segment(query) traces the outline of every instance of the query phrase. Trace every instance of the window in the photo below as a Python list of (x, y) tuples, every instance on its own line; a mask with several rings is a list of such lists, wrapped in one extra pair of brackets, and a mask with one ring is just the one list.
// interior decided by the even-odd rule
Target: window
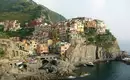
[(67, 49), (67, 47), (64, 48)]
[(16, 51), (12, 50), (13, 55), (11, 56), (15, 57), (15, 52)]
[(16, 52), (16, 56), (18, 56), (19, 55), (17, 50)]

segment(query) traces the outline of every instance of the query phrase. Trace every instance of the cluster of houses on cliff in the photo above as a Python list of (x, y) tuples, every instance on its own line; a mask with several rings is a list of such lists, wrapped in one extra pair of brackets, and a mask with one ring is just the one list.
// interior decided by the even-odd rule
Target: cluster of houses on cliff
[[(22, 28), (18, 20), (7, 20), (3, 21), (0, 21), (0, 25), (4, 26), (4, 31), (16, 31)], [(37, 27), (43, 25), (43, 22), (45, 26), (46, 25), (48, 24), (46, 22), (45, 24), (44, 21), (45, 17), (43, 16), (40, 17), (25, 23), (25, 28), (32, 28)]]
[[(15, 39), (13, 37), (13, 41), (14, 40), (16, 41), (14, 42), (19, 50), (22, 50), (28, 52), (29, 54), (38, 53), (36, 54), (49, 53), (58, 53), (62, 55), (68, 50), (71, 45), (71, 43), (69, 41), (70, 37), (73, 38), (78, 37), (79, 32), (80, 33), (83, 33), (87, 30), (85, 29), (91, 28), (96, 29), (96, 33), (99, 34), (105, 34), (106, 30), (106, 26), (104, 22), (100, 20), (88, 18), (82, 17), (74, 18), (64, 21), (56, 23), (51, 24), (47, 24), (44, 20), (45, 19), (43, 16), (39, 18), (33, 20), (28, 23), (25, 23), (26, 28), (35, 28), (35, 30), (31, 39), (26, 39), (20, 40), (17, 36)], [(4, 31), (18, 31), (16, 30), (21, 29), (20, 24), (19, 22), (18, 24), (18, 20), (12, 20), (10, 21), (8, 20), (4, 22), (0, 22), (0, 25), (4, 25)]]
[[(53, 43), (53, 41), (51, 39), (46, 42), (48, 43), (45, 43), (41, 44), (43, 43), (38, 43), (38, 42), (34, 40), (32, 40), (22, 39), (21, 41), (19, 37), (13, 37), (9, 39), (0, 39), (0, 48), (4, 48), (3, 49), (6, 53), (10, 59), (16, 58), (20, 58), (21, 56), (21, 58), (25, 56), (26, 57), (28, 55), (39, 55), (39, 56), (43, 54), (55, 54), (50, 52), (52, 52), (50, 48)], [(60, 42), (57, 44), (61, 46), (59, 47), (58, 48), (59, 52), (60, 50), (59, 55), (61, 54), (61, 55), (69, 48), (70, 44), (65, 42)]]
[(21, 29), (20, 24), (18, 21), (19, 20), (7, 20), (3, 22), (0, 22), (0, 25), (3, 25), (4, 27), (4, 31), (16, 31), (20, 29)]
[(31, 22), (26, 22), (25, 25), (27, 28), (37, 27), (42, 25), (44, 25), (42, 24), (47, 25), (47, 23), (45, 23), (45, 17), (43, 16), (40, 17), (35, 19), (30, 21)]
[[(75, 18), (60, 22), (52, 24), (42, 23), (44, 24), (37, 25), (35, 28), (35, 32), (34, 30), (32, 39), (34, 39), (38, 41), (36, 42), (43, 43), (45, 47), (45, 44), (49, 51), (50, 49), (51, 53), (53, 50), (51, 49), (53, 45), (54, 46), (55, 44), (56, 48), (54, 48), (56, 52), (54, 53), (60, 53), (62, 55), (68, 50), (71, 45), (71, 43), (69, 41), (70, 37), (72, 38), (79, 37), (78, 33), (79, 34), (80, 33), (84, 33), (85, 31), (85, 29), (91, 28), (96, 29), (96, 33), (99, 34), (105, 34), (106, 32), (106, 26), (104, 22), (100, 20), (88, 18), (82, 17), (77, 17), (79, 18)], [(52, 44), (49, 44), (48, 46), (48, 40), (52, 42)], [(69, 35), (71, 36), (68, 36)]]
[(63, 21), (56, 24), (57, 28), (61, 29), (59, 30), (64, 33), (66, 31), (63, 31), (68, 29), (72, 32), (71, 33), (79, 32), (77, 33), (84, 32), (85, 32), (85, 28), (93, 28), (97, 29), (97, 34), (104, 34), (106, 29), (106, 26), (104, 22), (100, 20), (96, 19), (89, 18), (84, 17), (80, 17), (76, 18), (73, 18), (66, 21)]

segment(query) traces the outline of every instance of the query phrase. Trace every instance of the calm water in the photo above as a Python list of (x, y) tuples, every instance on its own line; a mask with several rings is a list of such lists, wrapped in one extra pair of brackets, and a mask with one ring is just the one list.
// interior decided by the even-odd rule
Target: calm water
[[(75, 79), (72, 80), (130, 80), (130, 65), (125, 64), (121, 62), (117, 62), (113, 61), (115, 62), (106, 63), (102, 63), (98, 64), (94, 67), (83, 67), (78, 70), (77, 69), (77, 74), (81, 74), (81, 72), (89, 72), (91, 75), (81, 78), (82, 77), (78, 77)], [(66, 78), (65, 80), (67, 80)]]

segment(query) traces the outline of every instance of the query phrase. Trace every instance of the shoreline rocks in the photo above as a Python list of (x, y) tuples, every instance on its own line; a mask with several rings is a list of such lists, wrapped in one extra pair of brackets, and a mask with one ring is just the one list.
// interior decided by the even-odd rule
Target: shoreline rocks
[[(5, 63), (1, 63), (0, 66), (1, 70), (4, 70), (0, 72), (1, 77), (0, 75), (0, 80), (49, 80), (53, 79), (54, 80), (55, 79), (56, 80), (60, 78), (62, 78), (66, 76), (68, 76), (74, 74), (73, 71), (74, 70), (76, 69), (75, 64), (66, 60), (67, 61), (60, 61), (59, 65), (57, 66), (58, 70), (59, 71), (55, 74), (53, 74), (49, 73), (49, 74), (43, 71), (43, 72), (38, 71), (36, 74), (31, 74), (33, 75), (29, 74), (31, 75), (21, 74), (16, 74), (10, 73), (11, 68), (9, 67), (7, 63), (3, 64)], [(128, 56), (127, 52), (121, 51), (119, 56), (117, 57), (122, 58), (123, 58)]]
[[(56, 73), (48, 73), (43, 69), (44, 70), (39, 70), (37, 69), (36, 71), (35, 67), (30, 68), (33, 69), (35, 69), (35, 72), (30, 72), (32, 73), (27, 72), (29, 73), (23, 71), (23, 72), (20, 71), (12, 67), (11, 69), (11, 66), (9, 64), (5, 63), (0, 63), (0, 70), (1, 68), (0, 75), (0, 80), (48, 80), (55, 79), (69, 75), (73, 73), (73, 71), (75, 68), (71, 63), (63, 61), (60, 61), (60, 62), (57, 67), (58, 68), (58, 72)], [(12, 71), (13, 69), (13, 73)]]

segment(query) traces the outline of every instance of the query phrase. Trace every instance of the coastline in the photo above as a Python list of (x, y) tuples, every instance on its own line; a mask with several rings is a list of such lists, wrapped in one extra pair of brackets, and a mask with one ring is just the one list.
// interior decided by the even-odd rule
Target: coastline
[[(72, 66), (74, 65), (69, 63), (70, 62), (61, 61), (61, 63), (58, 67), (58, 73), (55, 74), (51, 73), (46, 73), (45, 70), (40, 71), (36, 70), (38, 71), (36, 73), (30, 72), (33, 74), (27, 75), (28, 73), (27, 74), (23, 74), (24, 72), (20, 74), (19, 71), (17, 75), (17, 73), (11, 73), (11, 67), (9, 67), (8, 62), (8, 60), (3, 60), (7, 63), (5, 63), (3, 61), (0, 61), (4, 63), (2, 63), (1, 63), (0, 67), (3, 72), (1, 70), (1, 75), (0, 73), (1, 77), (0, 78), (2, 80), (6, 80), (8, 78), (11, 80), (31, 80), (29, 79), (34, 80), (50, 80), (54, 79), (52, 80), (57, 79), (64, 79), (64, 77), (72, 75), (74, 75), (73, 70), (76, 70), (77, 67), (76, 66)], [(112, 60), (109, 61), (121, 61), (122, 62), (121, 58), (130, 56), (125, 54), (126, 55), (122, 57), (121, 55), (119, 58), (119, 56), (116, 58)], [(93, 63), (96, 64), (97, 64), (101, 62), (107, 62), (107, 60), (98, 60)], [(6, 79), (3, 78), (7, 77), (6, 78)]]

